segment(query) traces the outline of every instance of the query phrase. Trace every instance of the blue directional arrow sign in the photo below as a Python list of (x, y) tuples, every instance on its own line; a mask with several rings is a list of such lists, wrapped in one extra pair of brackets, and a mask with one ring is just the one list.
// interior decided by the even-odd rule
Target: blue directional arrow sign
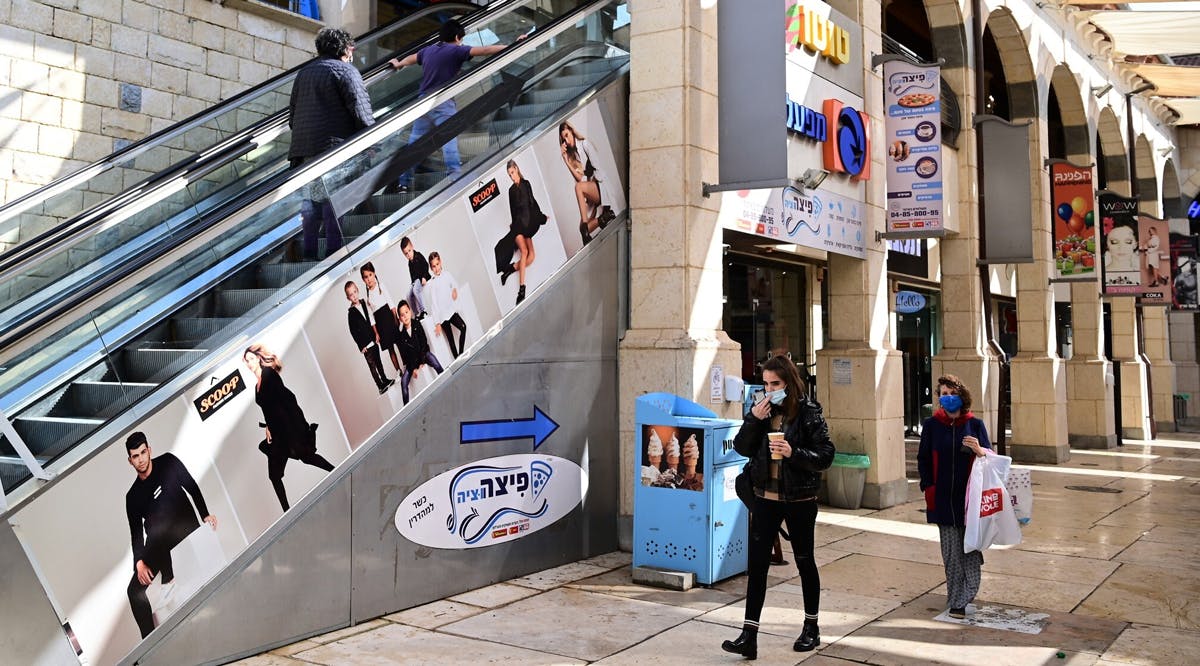
[(533, 449), (536, 451), (543, 441), (558, 429), (559, 425), (535, 405), (533, 418), (525, 419), (509, 419), (463, 422), (460, 425), (460, 440), (462, 444), (530, 438), (534, 440)]

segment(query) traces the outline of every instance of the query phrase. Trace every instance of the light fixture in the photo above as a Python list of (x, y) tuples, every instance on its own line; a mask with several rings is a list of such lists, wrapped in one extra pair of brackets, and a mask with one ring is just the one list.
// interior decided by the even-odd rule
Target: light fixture
[(806, 190), (813, 190), (817, 189), (829, 174), (829, 171), (822, 169), (808, 168), (797, 181)]
[(1158, 88), (1156, 85), (1148, 81), (1143, 84), (1127, 93), (1126, 92), (1127, 97), (1151, 90)]
[(1175, 150), (1175, 146), (1170, 146), (1162, 148), (1157, 151), (1164, 157), (1170, 154)]
[(1113, 87), (1112, 82), (1104, 84), (1103, 86), (1097, 86), (1091, 87), (1091, 92), (1097, 99), (1101, 98), (1109, 92)]

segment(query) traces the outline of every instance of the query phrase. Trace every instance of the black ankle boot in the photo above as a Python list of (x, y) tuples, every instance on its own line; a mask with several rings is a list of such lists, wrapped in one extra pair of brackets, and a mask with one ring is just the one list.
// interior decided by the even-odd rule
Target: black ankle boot
[(501, 272), (500, 279), (501, 285), (504, 286), (508, 278), (517, 271), (511, 264), (503, 268), (505, 269)]
[(585, 222), (581, 222), (579, 226), (579, 232), (580, 232), (583, 244), (585, 246), (592, 240), (588, 228), (588, 224)]
[(526, 286), (522, 284), (519, 287), (518, 293), (516, 299), (516, 304), (520, 304), (524, 300), (526, 296)]
[(742, 633), (733, 641), (723, 641), (721, 648), (727, 652), (741, 655), (747, 659), (754, 660), (757, 658), (757, 632), (743, 628)]
[(813, 650), (820, 645), (820, 637), (817, 622), (805, 620), (801, 634), (794, 643), (793, 649), (798, 652), (805, 652)]
[(615, 219), (615, 214), (609, 206), (604, 206), (601, 214), (597, 218), (600, 229), (604, 229), (611, 220)]

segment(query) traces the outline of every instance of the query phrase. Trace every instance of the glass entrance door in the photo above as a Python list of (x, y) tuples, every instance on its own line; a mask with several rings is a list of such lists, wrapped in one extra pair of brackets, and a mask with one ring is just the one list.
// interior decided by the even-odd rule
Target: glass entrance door
[[(789, 353), (798, 366), (803, 366), (808, 356), (808, 344), (807, 287), (803, 267), (759, 264), (749, 259), (735, 259), (727, 262), (724, 275), (726, 300), (723, 316), (723, 327), (730, 337), (742, 345), (742, 359), (740, 375), (747, 383), (761, 383), (761, 364), (772, 354)], [(801, 368), (812, 373), (812, 368)]]

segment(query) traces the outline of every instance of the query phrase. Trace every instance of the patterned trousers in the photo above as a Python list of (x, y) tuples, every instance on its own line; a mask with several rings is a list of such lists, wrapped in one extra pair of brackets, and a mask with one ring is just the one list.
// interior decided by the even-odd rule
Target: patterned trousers
[(983, 563), (983, 555), (981, 551), (974, 551), (970, 553), (963, 553), (965, 527), (960, 526), (938, 525), (942, 557), (946, 574), (948, 603), (950, 608), (964, 608), (975, 599), (979, 589), (981, 580), (981, 567)]

